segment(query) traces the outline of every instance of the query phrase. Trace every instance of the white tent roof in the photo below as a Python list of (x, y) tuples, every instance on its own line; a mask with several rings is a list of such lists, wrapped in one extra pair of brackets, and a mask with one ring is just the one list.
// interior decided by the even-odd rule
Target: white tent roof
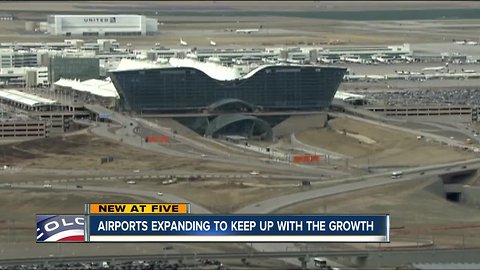
[(334, 97), (336, 99), (345, 100), (343, 101), (350, 100), (361, 100), (365, 99), (365, 97), (364, 95), (354, 94), (346, 92), (341, 91), (337, 91)]
[(122, 58), (118, 66), (115, 71), (123, 71), (132, 70), (147, 69), (160, 68), (163, 66), (161, 65), (151, 61), (140, 61), (123, 58)]
[(34, 107), (34, 106), (47, 105), (55, 104), (56, 102), (57, 101), (53, 100), (26, 93), (17, 90), (11, 89), (6, 89), (4, 90), (0, 90), (0, 98), (5, 99), (6, 99)]
[(105, 97), (119, 98), (118, 92), (113, 84), (108, 77), (106, 80), (91, 79), (82, 82), (78, 80), (64, 79), (62, 78), (53, 84), (59, 86), (71, 88), (77, 91), (88, 92), (94, 95)]
[(210, 77), (217, 80), (224, 81), (239, 79), (241, 78), (240, 72), (236, 69), (231, 67), (227, 67), (220, 65), (216, 63), (208, 62), (201, 62), (197, 60), (189, 58), (182, 59), (176, 58), (170, 58), (167, 63), (162, 63), (147, 61), (139, 61), (126, 59), (122, 59), (118, 67), (115, 71), (137, 70), (142, 69), (168, 68), (177, 67), (187, 67), (196, 69), (203, 72)]
[(216, 63), (208, 62), (200, 62), (196, 60), (187, 58), (183, 59), (175, 58), (170, 58), (169, 62), (172, 67), (188, 67), (198, 69), (206, 74), (210, 77), (217, 80), (224, 81), (239, 79), (241, 76), (238, 70), (234, 68), (222, 66)]

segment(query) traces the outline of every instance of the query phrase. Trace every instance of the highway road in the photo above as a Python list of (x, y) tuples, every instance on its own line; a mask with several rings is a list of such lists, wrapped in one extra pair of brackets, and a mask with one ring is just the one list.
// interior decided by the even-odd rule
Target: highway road
[(151, 199), (154, 201), (162, 201), (168, 203), (190, 203), (191, 207), (191, 212), (198, 214), (207, 214), (211, 212), (209, 210), (195, 203), (183, 198), (170, 194), (165, 193), (160, 197), (157, 190), (153, 191), (149, 191), (132, 189), (109, 187), (99, 186), (81, 186), (83, 187), (78, 189), (76, 185), (62, 184), (52, 184), (51, 187), (46, 188), (42, 185), (28, 184), (22, 183), (24, 184), (12, 184), (8, 187), (2, 187), (6, 189), (10, 188), (29, 189), (34, 189), (53, 190), (64, 191), (87, 192), (92, 192), (111, 193), (125, 195), (130, 195), (143, 197)]
[[(243, 207), (235, 212), (239, 214), (248, 213), (258, 214), (265, 213), (271, 213), (279, 209), (299, 203), (315, 199), (339, 194), (349, 192), (385, 185), (415, 180), (429, 176), (439, 175), (449, 173), (467, 171), (480, 168), (480, 159), (472, 159), (474, 160), (463, 161), (437, 165), (432, 165), (403, 170), (403, 176), (392, 180), (390, 173), (386, 173), (374, 174), (369, 176), (359, 177), (354, 177), (340, 180), (348, 183), (330, 187), (285, 195), (272, 198)], [(421, 171), (425, 174), (420, 175)], [(462, 166), (468, 166), (463, 169)]]
[[(378, 186), (423, 178), (429, 176), (466, 171), (469, 171), (480, 168), (480, 159), (474, 159), (463, 161), (405, 169), (403, 177), (395, 179), (391, 178), (390, 172), (374, 174), (356, 177), (351, 177), (333, 180), (328, 180), (311, 182), (312, 186), (330, 184), (340, 184), (335, 186), (319, 189), (314, 189), (276, 197), (252, 204), (236, 211), (236, 213), (270, 213), (287, 206), (322, 197), (374, 187)], [(166, 175), (138, 175), (134, 174), (125, 176), (117, 176), (77, 177), (60, 179), (44, 180), (44, 183), (52, 184), (52, 188), (58, 190), (74, 190), (77, 192), (84, 192), (89, 191), (133, 195), (175, 202), (188, 202), (192, 204), (192, 213), (209, 213), (208, 210), (184, 198), (169, 194), (165, 194), (160, 198), (157, 194), (158, 190), (150, 191), (100, 186), (85, 186), (81, 189), (77, 188), (76, 185), (69, 185), (68, 182), (79, 181), (124, 180), (131, 178), (138, 179), (164, 178)], [(7, 188), (11, 188), (44, 189), (43, 184), (35, 184), (32, 180), (19, 183), (10, 183), (10, 186), (1, 185), (0, 187)], [(227, 177), (231, 174), (225, 174), (219, 173), (217, 174), (206, 175), (213, 178), (218, 177)], [(290, 178), (290, 176), (274, 175), (268, 175), (268, 177), (277, 178), (283, 177)], [(281, 187), (296, 187), (298, 184), (282, 184)], [(252, 177), (251, 175), (243, 174), (238, 174), (239, 177)], [(298, 176), (298, 180), (305, 179), (305, 177)], [(425, 173), (420, 176), (420, 172)]]
[(472, 138), (475, 143), (480, 143), (480, 137), (476, 136), (478, 137), (473, 136), (475, 132), (472, 132), (473, 128), (469, 130), (470, 129), (467, 129), (465, 125), (460, 123), (445, 123), (433, 121), (414, 121), (425, 125), (427, 125), (432, 126), (437, 128), (442, 131), (446, 130), (462, 134), (466, 137)]
[[(447, 164), (434, 165), (404, 170), (403, 177), (396, 179), (391, 179), (389, 173), (384, 173), (361, 177), (354, 177), (337, 180), (348, 182), (344, 184), (326, 188), (318, 189), (281, 196), (250, 205), (236, 211), (235, 213), (244, 213), (255, 214), (270, 213), (287, 206), (318, 198), (384, 185), (414, 180), (428, 176), (466, 171), (480, 168), (480, 159), (449, 163)], [(158, 200), (159, 196), (154, 192), (148, 191), (124, 189), (108, 187), (88, 186), (83, 186), (82, 192), (87, 191), (112, 193), (141, 196)], [(255, 243), (252, 247), (258, 251), (267, 251), (283, 253), (285, 250), (289, 254), (296, 249), (291, 243)], [(192, 209), (192, 213), (211, 213), (208, 209), (180, 197), (168, 194), (164, 194), (161, 199), (164, 201), (191, 203)], [(56, 186), (52, 185), (52, 189), (59, 190), (70, 190), (81, 191), (75, 186), (66, 184), (65, 186), (61, 185)], [(19, 184), (15, 184), (9, 188), (44, 188), (39, 185)], [(298, 260), (284, 256), (283, 260), (293, 264), (300, 264)], [(323, 257), (327, 255), (322, 250)], [(312, 262), (307, 263), (310, 267)], [(420, 172), (425, 172), (421, 176)]]
[[(108, 170), (88, 174), (82, 170), (72, 172), (68, 170), (50, 170), (42, 169), (42, 174), (48, 173), (52, 174), (63, 175), (62, 177), (55, 177), (47, 179), (37, 180), (32, 180), (16, 181), (15, 184), (37, 184), (42, 182), (46, 184), (59, 183), (93, 181), (121, 181), (136, 180), (140, 181), (145, 180), (164, 180), (172, 176), (176, 177), (180, 181), (187, 181), (191, 177), (199, 177), (203, 180), (228, 179), (244, 180), (241, 184), (247, 186), (251, 186), (271, 188), (279, 188), (298, 187), (303, 180), (310, 180), (312, 184), (316, 182), (323, 183), (341, 183), (343, 179), (335, 180), (324, 180), (320, 177), (291, 176), (280, 174), (268, 174), (262, 173), (258, 175), (253, 175), (250, 173), (216, 173), (194, 172), (168, 172), (146, 171), (141, 171), (137, 173), (132, 173), (132, 171), (118, 171), (114, 173)], [(275, 184), (275, 183), (268, 184), (254, 183), (245, 180), (254, 178), (289, 181), (290, 183)], [(0, 175), (7, 175), (17, 172), (15, 169), (8, 169), (13, 171), (0, 170)], [(37, 169), (22, 169), (22, 173), (34, 173)], [(74, 174), (78, 177), (64, 177), (68, 174)], [(12, 184), (9, 182), (3, 182), (3, 184)]]
[[(309, 256), (309, 258), (320, 257), (366, 257), (373, 254), (381, 254), (404, 255), (413, 254), (424, 257), (426, 262), (434, 256), (439, 257), (446, 255), (450, 256), (470, 254), (471, 255), (480, 254), (480, 248), (469, 248), (467, 249), (436, 249), (432, 250), (426, 249), (405, 249), (383, 250), (371, 250), (367, 251), (363, 250), (333, 251), (323, 250), (301, 251), (265, 252), (220, 253), (186, 253), (168, 254), (168, 259), (173, 260), (192, 258), (201, 259), (199, 258), (210, 259), (247, 258), (297, 258)], [(14, 259), (0, 260), (0, 265), (14, 265), (25, 264), (42, 263), (46, 262), (50, 263), (63, 262), (91, 262), (114, 261), (119, 262), (145, 260), (155, 260), (162, 257), (157, 254), (143, 254), (145, 255), (92, 256), (58, 257), (36, 258)]]

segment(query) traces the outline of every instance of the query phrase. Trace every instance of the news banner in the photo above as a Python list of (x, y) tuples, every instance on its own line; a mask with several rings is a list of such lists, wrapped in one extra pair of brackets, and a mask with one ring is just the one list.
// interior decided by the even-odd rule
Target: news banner
[(37, 242), (377, 242), (389, 242), (390, 219), (388, 214), (378, 215), (267, 215), (242, 215), (190, 214), (190, 204), (178, 203), (170, 204), (110, 204), (96, 203), (85, 205), (85, 213), (77, 215), (37, 215)]

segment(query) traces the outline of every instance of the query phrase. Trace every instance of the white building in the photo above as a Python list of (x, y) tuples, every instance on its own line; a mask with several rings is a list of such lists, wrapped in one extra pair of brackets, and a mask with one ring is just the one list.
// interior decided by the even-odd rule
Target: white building
[(0, 85), (4, 86), (7, 85), (11, 85), (23, 87), (34, 87), (40, 85), (48, 85), (50, 84), (48, 76), (48, 67), (11, 67), (9, 68), (0, 68)]
[(48, 32), (52, 35), (61, 35), (70, 36), (74, 35), (87, 36), (101, 36), (124, 35), (145, 35), (157, 32), (157, 27), (158, 23), (156, 19), (146, 18), (145, 16), (137, 15), (49, 15), (47, 19), (48, 27)]

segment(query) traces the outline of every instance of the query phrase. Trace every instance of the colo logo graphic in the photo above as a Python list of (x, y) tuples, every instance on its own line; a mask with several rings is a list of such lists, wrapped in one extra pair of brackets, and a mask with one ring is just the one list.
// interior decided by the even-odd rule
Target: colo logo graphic
[(37, 231), (37, 242), (84, 242), (84, 231), (85, 217), (82, 215), (36, 215)]

